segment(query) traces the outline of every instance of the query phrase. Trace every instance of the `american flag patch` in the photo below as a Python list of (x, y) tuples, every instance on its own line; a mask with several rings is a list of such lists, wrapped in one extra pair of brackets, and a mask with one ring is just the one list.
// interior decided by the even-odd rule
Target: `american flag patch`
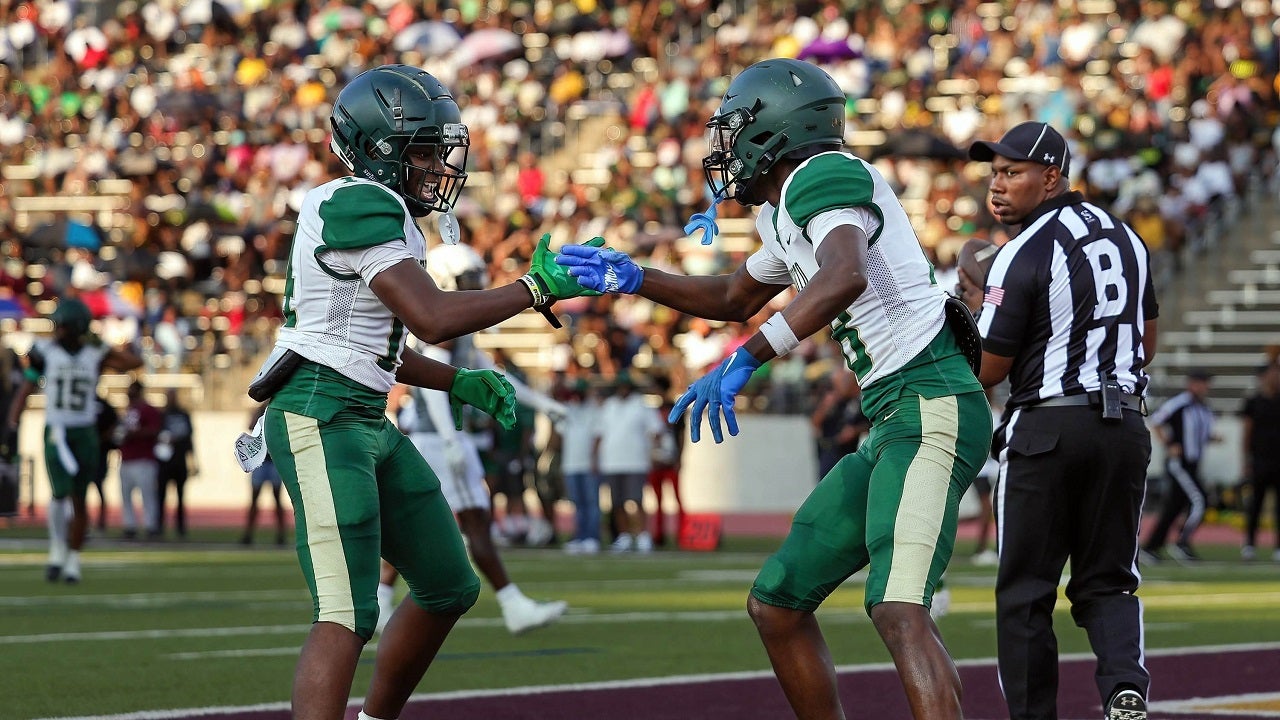
[(985, 302), (989, 303), (996, 307), (1000, 306), (1003, 300), (1004, 291), (1002, 287), (998, 287), (988, 286), (985, 291)]

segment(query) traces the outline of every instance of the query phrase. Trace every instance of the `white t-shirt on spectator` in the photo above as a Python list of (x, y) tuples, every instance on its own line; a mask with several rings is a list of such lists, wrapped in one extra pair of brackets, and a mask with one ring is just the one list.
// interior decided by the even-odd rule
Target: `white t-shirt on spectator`
[(600, 404), (596, 402), (574, 402), (565, 404), (568, 411), (565, 416), (557, 425), (557, 430), (561, 436), (561, 470), (565, 475), (590, 472), (592, 468), (592, 456), (594, 443), (601, 430)]
[(643, 396), (634, 392), (626, 397), (615, 396), (605, 399), (601, 407), (599, 463), (601, 474), (622, 474), (647, 473), (651, 466), (651, 452), (654, 442), (654, 436), (664, 431), (662, 421), (656, 410), (647, 405)]

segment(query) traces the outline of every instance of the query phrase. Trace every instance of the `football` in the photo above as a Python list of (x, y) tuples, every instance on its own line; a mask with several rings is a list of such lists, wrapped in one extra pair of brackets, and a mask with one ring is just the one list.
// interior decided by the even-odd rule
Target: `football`
[(964, 243), (957, 255), (957, 268), (964, 271), (967, 276), (979, 287), (985, 287), (987, 276), (996, 256), (999, 246), (989, 241), (975, 238), (969, 240)]

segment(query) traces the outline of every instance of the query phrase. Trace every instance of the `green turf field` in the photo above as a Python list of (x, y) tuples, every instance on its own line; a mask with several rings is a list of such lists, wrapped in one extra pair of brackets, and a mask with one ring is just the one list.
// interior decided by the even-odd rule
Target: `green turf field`
[[(45, 583), (42, 571), (45, 547), (38, 530), (0, 531), (0, 716), (8, 720), (107, 714), (143, 710), (281, 702), (288, 700), (293, 665), (310, 618), (310, 601), (290, 550), (240, 548), (228, 532), (209, 531), (184, 544), (130, 545), (98, 541), (85, 553), (85, 582), (77, 587)], [(704, 554), (657, 552), (651, 555), (572, 557), (555, 550), (509, 549), (504, 555), (512, 577), (534, 598), (569, 600), (571, 613), (558, 625), (513, 639), (504, 628), (487, 587), (475, 609), (460, 623), (419, 691), (427, 692), (764, 669), (769, 665), (744, 610), (747, 588), (774, 540), (730, 539), (722, 551)], [(1203, 548), (1208, 561), (1190, 568), (1167, 563), (1148, 571), (1145, 590), (1148, 648), (1253, 642), (1280, 637), (1280, 565), (1268, 561), (1240, 562), (1235, 548)], [(948, 577), (953, 593), (952, 612), (939, 623), (956, 658), (994, 657), (994, 569), (969, 566), (964, 546)], [(836, 662), (849, 664), (889, 660), (862, 609), (859, 577), (854, 578), (819, 612)], [(1085, 636), (1072, 624), (1063, 602), (1057, 622), (1062, 652), (1088, 651)], [(369, 649), (352, 694), (364, 694), (372, 655)]]

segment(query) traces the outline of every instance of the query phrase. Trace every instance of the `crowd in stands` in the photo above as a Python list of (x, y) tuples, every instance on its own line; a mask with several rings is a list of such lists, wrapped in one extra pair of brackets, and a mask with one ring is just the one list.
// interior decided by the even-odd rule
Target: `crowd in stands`
[[(734, 0), (524, 1), (366, 0), (0, 1), (0, 317), (37, 316), (52, 298), (79, 293), (112, 320), (113, 339), (138, 342), (153, 369), (197, 369), (211, 354), (270, 342), (294, 213), (303, 191), (343, 172), (328, 148), (327, 116), (337, 89), (365, 68), (396, 61), (427, 68), (453, 90), (471, 131), (470, 180), (459, 210), (466, 239), (488, 259), (495, 283), (518, 276), (543, 231), (562, 243), (602, 236), (652, 265), (701, 272), (737, 266), (752, 244), (724, 238), (709, 248), (683, 236), (682, 224), (709, 201), (701, 170), (706, 123), (732, 74), (764, 56), (794, 56), (822, 64), (848, 93), (848, 144), (876, 164), (898, 189), (927, 251), (944, 272), (962, 241), (975, 236), (1008, 239), (985, 209), (986, 168), (963, 158), (970, 141), (995, 138), (1021, 120), (1046, 120), (1069, 135), (1073, 183), (1130, 218), (1169, 274), (1232, 217), (1234, 207), (1267, 190), (1273, 166), (1280, 54), (1273, 3), (1195, 0), (872, 2)], [(722, 328), (628, 296), (565, 301), (556, 308), (572, 320), (572, 335), (552, 366), (564, 381), (631, 370), (676, 390), (738, 346), (763, 320)], [(816, 337), (755, 380), (757, 409), (806, 412), (839, 352), (828, 340)], [(113, 206), (76, 204), (73, 199), (119, 197)], [(720, 217), (746, 216), (730, 202)], [(66, 198), (65, 207), (31, 198)]]

